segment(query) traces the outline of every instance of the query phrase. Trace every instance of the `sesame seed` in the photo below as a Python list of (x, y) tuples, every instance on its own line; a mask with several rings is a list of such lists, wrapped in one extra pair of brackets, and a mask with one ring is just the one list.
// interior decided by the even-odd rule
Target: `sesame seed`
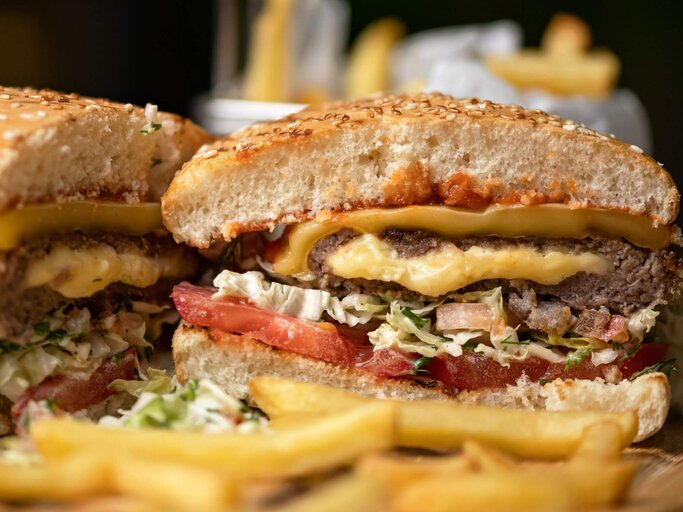
[(90, 104), (85, 107), (86, 112), (87, 111), (94, 111), (98, 110), (98, 108), (97, 106), (93, 104)]
[(630, 145), (630, 148), (637, 153), (641, 154), (644, 153), (643, 149), (636, 145)]
[(15, 102), (14, 102), (9, 106), (14, 109), (20, 108), (22, 106), (21, 103)]
[(8, 130), (5, 130), (3, 134), (3, 138), (6, 140), (11, 141), (15, 140), (21, 137), (22, 136), (22, 132), (20, 130), (16, 129), (12, 129)]
[(4, 100), (8, 100), (12, 97), (8, 94), (0, 94), (0, 99)]
[(44, 100), (39, 103), (43, 106), (48, 106), (50, 105), (49, 101), (45, 100)]
[(204, 158), (210, 158), (214, 156), (218, 153), (217, 150), (213, 149), (206, 152), (201, 156)]
[(457, 118), (457, 114), (453, 113), (450, 113), (446, 116), (446, 120), (448, 121), (452, 121)]
[(128, 103), (124, 105), (124, 107), (125, 111), (130, 113), (131, 112), (134, 110), (134, 106), (132, 104)]
[(571, 131), (573, 131), (577, 129), (577, 125), (567, 123), (562, 126), (564, 130)]

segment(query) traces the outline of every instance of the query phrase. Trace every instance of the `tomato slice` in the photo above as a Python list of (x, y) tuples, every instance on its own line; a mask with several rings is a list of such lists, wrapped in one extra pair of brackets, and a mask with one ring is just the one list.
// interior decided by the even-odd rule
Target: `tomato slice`
[(118, 361), (106, 360), (88, 377), (84, 379), (69, 375), (60, 375), (48, 377), (34, 388), (27, 390), (12, 407), (12, 416), (15, 422), (19, 419), (30, 401), (38, 401), (51, 398), (61, 410), (68, 412), (75, 412), (99, 403), (103, 401), (114, 393), (108, 387), (116, 379), (132, 380), (135, 376), (137, 356), (135, 348), (129, 348)]
[(212, 299), (216, 289), (194, 286), (184, 282), (175, 287), (172, 296), (181, 317), (191, 324), (218, 329), (222, 331), (244, 335), (272, 346), (331, 363), (347, 366), (358, 366), (378, 376), (393, 377), (411, 374), (415, 363), (411, 358), (393, 350), (374, 351), (367, 338), (367, 334), (360, 329), (356, 329), (329, 322), (316, 322), (300, 319), (260, 308), (241, 298), (229, 297)]
[(627, 378), (641, 371), (646, 368), (666, 359), (668, 347), (666, 343), (645, 343), (640, 346), (633, 356), (618, 364), (623, 376)]

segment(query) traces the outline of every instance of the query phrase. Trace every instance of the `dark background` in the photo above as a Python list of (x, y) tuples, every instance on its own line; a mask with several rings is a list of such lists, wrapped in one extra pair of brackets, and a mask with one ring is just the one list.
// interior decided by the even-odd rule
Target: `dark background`
[[(0, 83), (6, 85), (30, 85), (53, 88), (141, 104), (150, 101), (167, 110), (187, 113), (190, 98), (210, 87), (215, 4), (209, 0), (0, 0)], [(373, 1), (351, 0), (351, 38), (375, 18), (391, 15), (403, 18), (411, 32), (447, 25), (484, 22), (505, 18), (513, 19), (523, 26), (526, 45), (536, 46), (548, 21), (557, 10), (571, 12), (585, 19), (592, 28), (596, 45), (610, 48), (621, 58), (623, 65), (621, 85), (636, 91), (651, 117), (655, 144), (654, 156), (683, 184), (683, 156), (679, 150), (683, 128), (683, 103), (679, 93), (683, 88), (683, 34), (683, 2), (674, 0), (644, 2), (520, 0), (472, 1), (405, 0)]]

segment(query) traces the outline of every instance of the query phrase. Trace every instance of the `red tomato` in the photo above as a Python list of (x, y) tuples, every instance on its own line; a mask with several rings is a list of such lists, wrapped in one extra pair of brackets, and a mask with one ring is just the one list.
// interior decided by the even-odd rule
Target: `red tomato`
[(260, 308), (242, 299), (231, 297), (212, 299), (215, 289), (195, 286), (183, 282), (174, 288), (172, 297), (182, 318), (191, 324), (243, 335), (270, 345), (302, 355), (341, 365), (361, 367), (375, 375), (393, 377), (412, 373), (414, 362), (411, 358), (393, 350), (374, 351), (363, 330), (327, 322), (316, 322), (300, 319)]

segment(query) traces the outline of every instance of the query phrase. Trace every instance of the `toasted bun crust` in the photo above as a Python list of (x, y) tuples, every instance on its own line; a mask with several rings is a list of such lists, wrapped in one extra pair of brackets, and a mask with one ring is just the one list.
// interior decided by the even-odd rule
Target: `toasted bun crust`
[(223, 139), (197, 154), (175, 178), (163, 199), (165, 223), (178, 240), (205, 248), (212, 239), (230, 239), (241, 233), (273, 227), (274, 223), (292, 223), (307, 219), (322, 211), (432, 203), (477, 208), (490, 204), (564, 203), (574, 207), (596, 207), (620, 210), (650, 217), (655, 223), (670, 224), (677, 215), (680, 197), (668, 172), (638, 148), (540, 111), (472, 99), (458, 100), (439, 94), (377, 97), (350, 103), (339, 102), (313, 107), (280, 120), (257, 124)]
[(28, 203), (90, 198), (117, 198), (129, 201), (158, 200), (183, 162), (189, 159), (201, 145), (214, 139), (190, 121), (169, 113), (158, 113), (157, 121), (162, 127), (146, 136), (140, 131), (149, 124), (144, 109), (100, 99), (89, 98), (46, 90), (4, 88), (0, 86), (0, 211)]
[(452, 394), (438, 382), (426, 379), (418, 380), (381, 379), (356, 369), (342, 367), (277, 349), (247, 337), (238, 335), (222, 335), (220, 341), (211, 339), (209, 330), (182, 322), (173, 336), (173, 355), (178, 378), (183, 382), (190, 378), (210, 378), (230, 394), (237, 397), (246, 397), (248, 392), (247, 383), (251, 378), (261, 375), (271, 375), (302, 381), (330, 385), (368, 396), (403, 399), (452, 399), (458, 402), (535, 410), (602, 410), (608, 412), (637, 410), (639, 418), (639, 430), (636, 441), (644, 440), (662, 428), (668, 412), (671, 396), (668, 380), (662, 373), (645, 375), (632, 382), (625, 380), (616, 385), (599, 381), (558, 379), (547, 384), (531, 383), (524, 379), (504, 389), (485, 389)]

